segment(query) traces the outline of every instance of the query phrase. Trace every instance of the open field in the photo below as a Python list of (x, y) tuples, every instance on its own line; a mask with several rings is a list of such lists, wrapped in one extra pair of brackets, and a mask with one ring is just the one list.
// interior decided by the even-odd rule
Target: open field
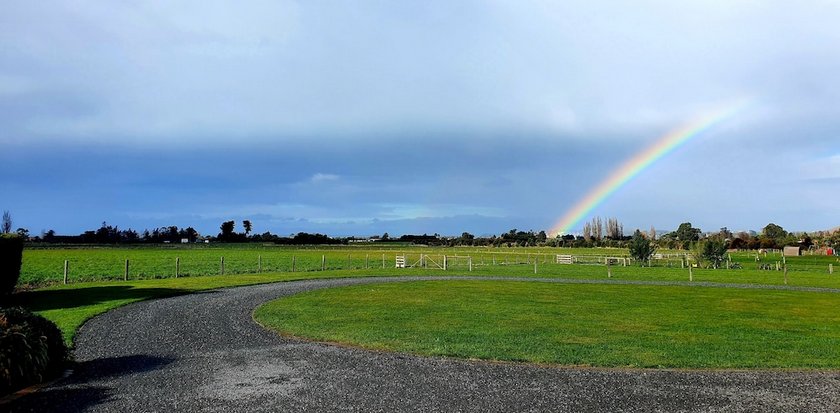
[[(447, 255), (447, 269), (469, 272), (470, 262), (474, 274), (499, 275), (525, 275), (533, 273), (533, 262), (537, 263), (539, 276), (574, 276), (579, 273), (589, 276), (606, 275), (603, 265), (587, 269), (580, 268), (570, 271), (568, 266), (555, 264), (556, 254), (569, 254), (579, 258), (582, 263), (596, 264), (604, 257), (627, 257), (627, 249), (592, 248), (582, 249), (556, 248), (437, 248), (382, 245), (300, 248), (255, 244), (182, 245), (122, 247), (81, 247), (27, 248), (24, 253), (20, 284), (45, 285), (63, 283), (64, 261), (68, 261), (68, 283), (113, 280), (121, 280), (125, 277), (126, 259), (129, 263), (128, 279), (174, 278), (177, 270), (179, 276), (247, 274), (262, 272), (297, 272), (364, 269), (373, 271), (393, 269), (396, 255), (404, 255), (408, 264), (419, 264), (420, 256), (427, 255), (426, 269), (440, 266)], [(705, 280), (726, 282), (773, 283), (783, 279), (780, 271), (774, 271), (777, 263), (783, 264), (780, 254), (760, 254), (748, 251), (731, 254), (732, 262), (740, 265), (743, 269), (728, 272), (697, 270), (695, 275)], [(836, 257), (806, 255), (786, 259), (791, 281), (797, 285), (840, 287), (840, 277), (827, 277), (830, 263), (834, 265), (835, 274), (840, 275), (840, 260)], [(660, 279), (664, 277), (688, 278), (687, 269), (683, 268), (679, 257), (686, 251), (661, 251), (667, 258), (652, 261), (652, 269), (626, 271), (621, 267), (613, 266), (613, 271), (624, 276)], [(590, 267), (583, 264), (572, 267)], [(762, 266), (771, 270), (758, 270)]]
[[(617, 280), (664, 281), (689, 281), (689, 271), (677, 259), (654, 261), (652, 268), (645, 267), (595, 264), (600, 257), (626, 257), (626, 250), (614, 249), (502, 248), (435, 248), (403, 246), (376, 248), (368, 246), (297, 248), (257, 245), (233, 245), (187, 246), (173, 245), (129, 248), (108, 248), (72, 247), (25, 250), (21, 283), (43, 287), (17, 294), (15, 301), (32, 309), (55, 321), (63, 331), (67, 341), (71, 342), (78, 327), (89, 318), (106, 311), (135, 301), (224, 287), (301, 279), (369, 276), (436, 275), (455, 275), (533, 277), (583, 279), (606, 279), (608, 272)], [(754, 252), (732, 254), (733, 262), (740, 262), (742, 269), (692, 269), (691, 276), (694, 281), (747, 284), (784, 285), (783, 271), (757, 269), (759, 265), (771, 266), (782, 259), (776, 255), (760, 256), (756, 263)], [(788, 259), (788, 286), (840, 288), (840, 273), (828, 275), (828, 264), (840, 267), (836, 257), (803, 256)], [(555, 254), (571, 254), (593, 264), (562, 265), (554, 262)], [(417, 266), (403, 269), (393, 268), (396, 255), (405, 255), (408, 263)], [(64, 259), (70, 261), (69, 285), (61, 285)], [(126, 258), (130, 263), (128, 281), (123, 281)], [(175, 278), (175, 259), (180, 263), (180, 277)], [(447, 255), (447, 271), (437, 267)], [(420, 265), (420, 255), (426, 255), (425, 266)], [(224, 275), (221, 275), (221, 257), (224, 257)], [(665, 251), (674, 255), (681, 252)]]
[(466, 358), (615, 367), (738, 368), (840, 368), (840, 317), (835, 310), (840, 303), (840, 294), (713, 287), (597, 284), (566, 284), (506, 281), (464, 281), (434, 281), (355, 286), (307, 292), (268, 303), (256, 309), (255, 318), (262, 324), (287, 334), (323, 341), (356, 345), (372, 349)]
[(396, 255), (405, 255), (409, 264), (417, 263), (421, 254), (428, 255), (440, 265), (444, 254), (455, 258), (448, 263), (454, 268), (467, 266), (466, 257), (473, 257), (474, 267), (495, 265), (528, 264), (536, 260), (542, 263), (553, 262), (555, 254), (574, 254), (578, 256), (626, 256), (626, 249), (492, 248), (436, 248), (387, 244), (380, 246), (322, 246), (306, 248), (257, 244), (203, 244), (181, 245), (164, 245), (116, 247), (104, 246), (64, 246), (27, 248), (24, 252), (21, 282), (28, 284), (46, 284), (63, 282), (64, 260), (69, 262), (68, 282), (107, 280), (122, 280), (125, 274), (125, 260), (129, 261), (129, 279), (137, 279), (174, 277), (177, 269), (179, 276), (216, 275), (222, 274), (222, 258), (224, 274), (236, 274), (264, 272), (298, 272), (343, 269), (393, 269)]

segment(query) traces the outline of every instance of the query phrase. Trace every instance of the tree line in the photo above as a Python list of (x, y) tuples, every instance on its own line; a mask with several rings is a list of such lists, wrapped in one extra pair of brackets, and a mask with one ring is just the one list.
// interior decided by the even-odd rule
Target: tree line
[(193, 227), (166, 226), (138, 232), (130, 228), (125, 229), (103, 222), (98, 229), (85, 231), (77, 235), (57, 235), (54, 230), (45, 231), (39, 236), (30, 236), (28, 229), (22, 228), (13, 231), (11, 215), (5, 210), (0, 225), (0, 233), (15, 233), (29, 241), (49, 243), (116, 244), (139, 244), (212, 242), (243, 243), (252, 242), (298, 245), (346, 244), (356, 242), (404, 243), (437, 246), (529, 247), (534, 246), (563, 247), (609, 247), (624, 248), (639, 242), (639, 237), (658, 248), (690, 250), (700, 241), (714, 241), (720, 243), (724, 249), (777, 249), (786, 246), (798, 246), (805, 248), (840, 247), (840, 231), (821, 231), (810, 234), (789, 232), (775, 223), (768, 224), (758, 233), (739, 232), (735, 233), (724, 227), (712, 232), (705, 232), (688, 222), (681, 223), (675, 231), (660, 234), (652, 227), (646, 232), (637, 229), (632, 236), (624, 236), (624, 225), (617, 219), (596, 217), (585, 223), (581, 235), (568, 234), (549, 237), (545, 231), (525, 231), (514, 229), (497, 235), (479, 236), (464, 231), (460, 236), (453, 236), (404, 234), (398, 237), (392, 237), (387, 233), (366, 238), (348, 237), (331, 237), (325, 234), (301, 232), (285, 236), (270, 233), (253, 233), (253, 226), (250, 220), (241, 221), (241, 231), (237, 230), (237, 222), (232, 220), (222, 222), (216, 235), (202, 235)]

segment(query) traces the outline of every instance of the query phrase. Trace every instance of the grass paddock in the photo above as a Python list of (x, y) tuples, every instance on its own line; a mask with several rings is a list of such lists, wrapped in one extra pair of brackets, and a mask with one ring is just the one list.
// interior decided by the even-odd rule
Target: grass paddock
[(343, 343), (374, 349), (456, 357), (574, 365), (624, 367), (723, 368), (840, 368), (840, 315), (835, 310), (840, 302), (840, 294), (689, 286), (587, 285), (528, 282), (463, 280), (364, 285), (308, 292), (268, 303), (255, 310), (255, 319), (266, 326), (286, 334), (322, 341)]

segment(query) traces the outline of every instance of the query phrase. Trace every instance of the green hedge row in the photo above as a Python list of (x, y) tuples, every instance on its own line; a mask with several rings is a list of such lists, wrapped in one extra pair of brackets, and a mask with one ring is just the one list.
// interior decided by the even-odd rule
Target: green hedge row
[(22, 261), (23, 239), (17, 235), (11, 234), (2, 234), (0, 237), (0, 303), (6, 297), (12, 293), (19, 279)]

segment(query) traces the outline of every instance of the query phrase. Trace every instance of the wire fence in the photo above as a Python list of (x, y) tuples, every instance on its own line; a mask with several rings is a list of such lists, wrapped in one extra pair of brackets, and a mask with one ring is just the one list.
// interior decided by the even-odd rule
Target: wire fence
[[(131, 254), (118, 250), (75, 250), (57, 250), (25, 257), (20, 281), (32, 284), (47, 284), (110, 280), (129, 280), (197, 276), (266, 273), (284, 273), (338, 270), (378, 270), (395, 268), (401, 256), (404, 267), (413, 268), (464, 271), (509, 266), (533, 266), (535, 273), (539, 267), (565, 265), (637, 266), (673, 268), (699, 267), (695, 259), (688, 253), (658, 254), (645, 263), (640, 263), (625, 255), (566, 254), (495, 251), (456, 251), (452, 254), (434, 251), (427, 253), (408, 250), (366, 251), (351, 251), (336, 249), (318, 250), (270, 251), (248, 250), (206, 250), (202, 251), (178, 250), (147, 250)], [(830, 273), (840, 270), (840, 261), (837, 257), (815, 256), (785, 257), (780, 254), (751, 254), (739, 253), (728, 255), (720, 268), (771, 271)]]

